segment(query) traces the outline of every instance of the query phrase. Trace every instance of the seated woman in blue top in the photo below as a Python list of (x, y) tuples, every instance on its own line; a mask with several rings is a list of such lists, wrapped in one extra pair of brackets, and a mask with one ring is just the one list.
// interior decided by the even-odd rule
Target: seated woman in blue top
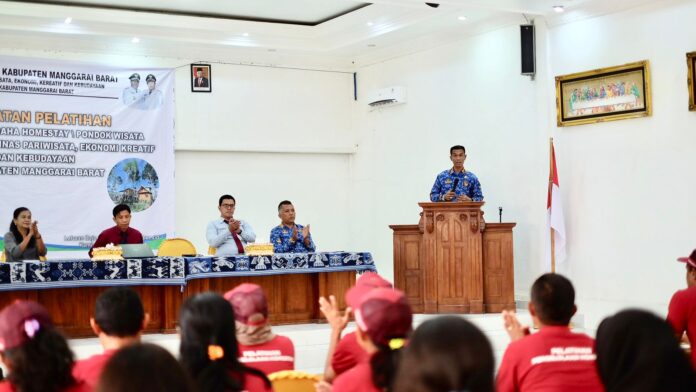
[(315, 252), (316, 248), (310, 233), (310, 225), (303, 226), (295, 223), (295, 211), (294, 207), (290, 201), (284, 200), (278, 205), (278, 215), (281, 220), (281, 224), (272, 229), (270, 235), (270, 240), (273, 244), (275, 253), (300, 253)]
[(37, 226), (38, 222), (32, 220), (32, 215), (28, 208), (24, 207), (18, 207), (13, 214), (13, 219), (10, 224), (10, 231), (4, 235), (4, 243), (6, 259), (7, 262), (13, 262), (27, 260), (38, 260), (40, 256), (46, 256), (47, 250)]

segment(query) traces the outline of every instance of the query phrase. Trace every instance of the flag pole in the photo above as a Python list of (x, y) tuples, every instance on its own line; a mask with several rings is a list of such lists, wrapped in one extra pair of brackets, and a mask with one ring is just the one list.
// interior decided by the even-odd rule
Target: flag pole
[[(549, 194), (552, 195), (554, 172), (554, 158), (553, 139), (551, 136), (550, 141), (550, 154), (549, 189)], [(555, 235), (553, 227), (551, 227), (550, 230), (551, 257), (551, 272), (555, 274), (555, 266), (556, 262), (555, 257)]]

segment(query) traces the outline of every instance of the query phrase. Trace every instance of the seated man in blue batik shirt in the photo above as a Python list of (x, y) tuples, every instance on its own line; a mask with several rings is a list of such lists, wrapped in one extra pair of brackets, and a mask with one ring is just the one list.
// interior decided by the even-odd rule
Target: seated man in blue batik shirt
[(270, 240), (274, 247), (274, 253), (299, 253), (314, 252), (316, 248), (311, 237), (310, 230), (310, 225), (304, 226), (295, 223), (295, 211), (294, 207), (290, 201), (285, 200), (280, 203), (278, 207), (278, 215), (281, 220), (281, 224), (271, 230), (270, 236)]
[(216, 248), (215, 256), (232, 256), (240, 254), (244, 254), (244, 244), (250, 243), (255, 241), (256, 237), (252, 227), (246, 222), (242, 220), (237, 220), (233, 217), (236, 205), (236, 200), (230, 195), (224, 195), (219, 198), (219, 205), (220, 217), (214, 220), (208, 224), (206, 232), (207, 241), (211, 247)]
[(464, 165), (466, 157), (465, 148), (460, 145), (456, 145), (450, 148), (450, 159), (453, 163), (452, 169), (446, 170), (438, 174), (430, 194), (430, 200), (434, 202), (451, 201), (483, 201), (483, 196), (479, 180), (473, 173), (465, 170)]

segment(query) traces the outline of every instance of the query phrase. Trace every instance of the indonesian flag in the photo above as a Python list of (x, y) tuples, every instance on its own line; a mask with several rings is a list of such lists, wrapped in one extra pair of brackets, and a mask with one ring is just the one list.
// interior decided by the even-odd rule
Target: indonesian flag
[[(548, 237), (546, 251), (544, 270), (555, 272), (555, 266), (566, 258), (566, 236), (564, 219), (561, 196), (555, 158), (555, 153), (553, 144), (553, 140), (550, 141), (550, 167), (547, 204), (547, 225), (546, 236)], [(555, 257), (555, 263), (552, 263), (552, 251)]]

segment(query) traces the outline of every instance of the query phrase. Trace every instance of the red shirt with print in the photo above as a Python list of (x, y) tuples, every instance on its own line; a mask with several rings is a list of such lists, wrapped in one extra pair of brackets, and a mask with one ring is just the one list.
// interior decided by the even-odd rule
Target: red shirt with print
[(334, 381), (332, 388), (332, 392), (383, 392), (372, 383), (372, 371), (368, 361), (364, 361), (338, 376)]
[(267, 375), (278, 371), (287, 370), (294, 370), (294, 362), (295, 352), (293, 343), (288, 337), (276, 335), (271, 341), (256, 345), (248, 346), (238, 343), (239, 353), (239, 361), (245, 365), (262, 371)]
[[(242, 392), (273, 392), (272, 386), (266, 386), (265, 382), (261, 377), (254, 374), (246, 373), (244, 375), (244, 388)], [(237, 373), (231, 373), (231, 377), (238, 379)]]
[(76, 362), (73, 368), (73, 376), (78, 380), (83, 380), (90, 388), (96, 388), (101, 374), (104, 367), (108, 361), (117, 350), (107, 350), (101, 354), (97, 354), (85, 359)]
[(687, 289), (678, 291), (673, 295), (669, 305), (669, 309), (667, 317), (667, 321), (671, 324), (677, 335), (681, 336), (685, 331), (692, 346), (691, 354), (692, 364), (696, 370), (696, 349), (693, 348), (696, 344), (696, 286)]
[[(62, 392), (92, 392), (92, 388), (88, 386), (83, 382), (78, 381), (76, 385), (63, 389)], [(0, 384), (0, 392), (17, 392), (17, 389), (8, 381), (2, 381)]]
[(603, 392), (603, 388), (596, 369), (595, 362), (594, 339), (584, 334), (571, 332), (570, 328), (563, 326), (545, 326), (538, 332), (510, 343), (506, 350), (501, 363), (497, 378), (497, 392), (504, 392), (514, 391), (553, 392), (560, 391), (569, 392)]
[(369, 356), (365, 350), (361, 347), (357, 341), (356, 334), (354, 331), (345, 335), (338, 343), (331, 360), (331, 366), (335, 374), (339, 375), (349, 370), (358, 364), (366, 362), (369, 358)]

